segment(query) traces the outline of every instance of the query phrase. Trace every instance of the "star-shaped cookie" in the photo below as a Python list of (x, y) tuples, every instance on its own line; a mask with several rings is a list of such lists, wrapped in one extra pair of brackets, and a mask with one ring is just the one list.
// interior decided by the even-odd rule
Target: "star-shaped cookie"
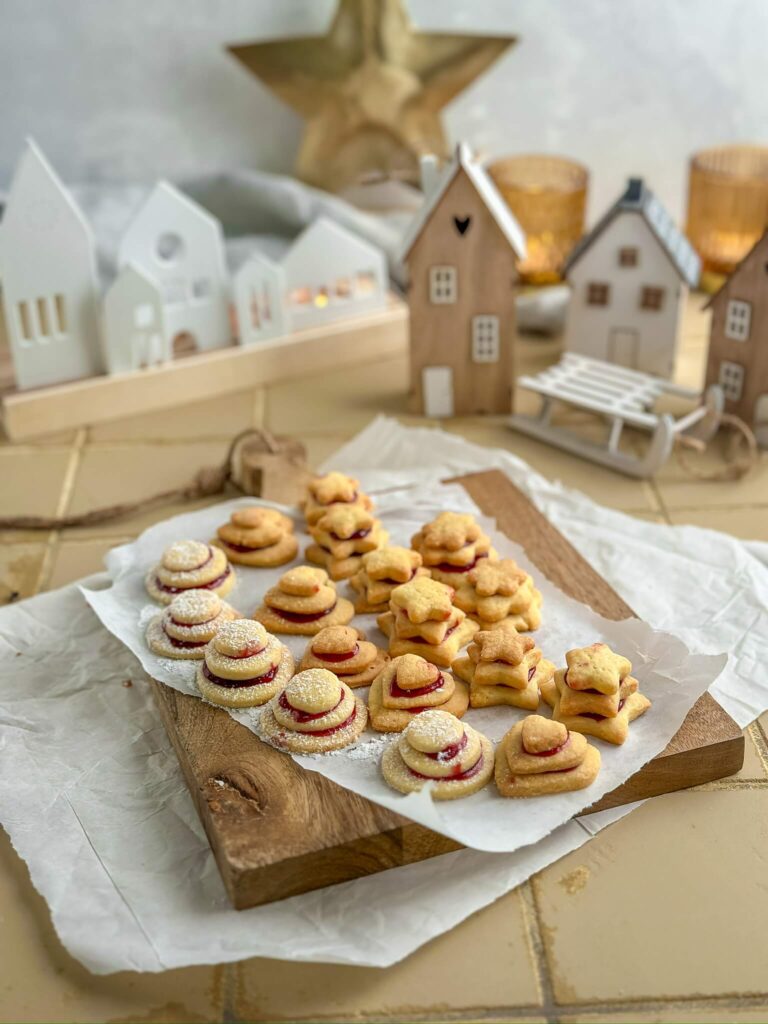
[(494, 561), (489, 558), (480, 561), (468, 574), (469, 582), (474, 585), (478, 597), (490, 597), (498, 595), (509, 597), (514, 595), (527, 578), (527, 574), (517, 566), (516, 562), (510, 559), (506, 559)]
[(427, 548), (440, 549), (448, 551), (455, 551), (479, 539), (483, 533), (472, 515), (452, 512), (442, 512), (433, 521), (425, 525), (417, 537), (420, 543)]
[(480, 662), (493, 662), (500, 661), (510, 665), (517, 665), (521, 664), (527, 653), (535, 648), (535, 642), (531, 637), (521, 635), (510, 628), (504, 628), (477, 632), (473, 640), (479, 649)]
[(630, 673), (632, 666), (629, 660), (613, 652), (606, 643), (594, 643), (587, 647), (572, 650), (566, 653), (567, 671), (567, 683), (574, 690), (594, 689), (605, 694), (614, 694), (618, 689), (622, 678)]
[(422, 560), (418, 552), (399, 546), (382, 547), (364, 555), (362, 562), (363, 568), (371, 580), (380, 580), (389, 579), (404, 583), (408, 582), (413, 574), (413, 570), (421, 566)]
[(353, 502), (358, 493), (359, 481), (342, 473), (334, 471), (313, 480), (309, 483), (309, 490), (319, 504), (326, 505), (336, 502)]
[(452, 602), (453, 592), (451, 588), (428, 577), (418, 577), (396, 588), (392, 592), (390, 600), (393, 610), (402, 609), (406, 611), (411, 622), (421, 623), (431, 620), (444, 620), (450, 617), (454, 610)]

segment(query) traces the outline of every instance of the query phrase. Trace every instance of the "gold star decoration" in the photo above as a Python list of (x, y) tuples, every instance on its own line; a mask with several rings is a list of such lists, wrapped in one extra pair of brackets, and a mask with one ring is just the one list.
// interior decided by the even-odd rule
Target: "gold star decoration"
[(305, 131), (295, 171), (302, 180), (333, 192), (377, 174), (417, 180), (419, 156), (429, 152), (445, 158), (449, 151), (439, 112), (515, 42), (514, 37), (415, 32), (401, 0), (340, 0), (327, 35), (231, 46), (227, 49), (282, 100), (307, 118)]

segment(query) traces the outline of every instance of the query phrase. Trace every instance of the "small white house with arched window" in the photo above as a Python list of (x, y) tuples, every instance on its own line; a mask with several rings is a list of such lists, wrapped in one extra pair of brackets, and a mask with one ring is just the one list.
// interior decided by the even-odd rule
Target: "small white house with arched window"
[(118, 255), (119, 267), (131, 264), (142, 270), (157, 283), (163, 298), (165, 330), (174, 355), (226, 346), (232, 341), (228, 313), (228, 285), (222, 228), (219, 221), (187, 196), (167, 182), (161, 181), (154, 188), (132, 220), (120, 244)]
[(243, 263), (235, 274), (233, 284), (238, 336), (241, 345), (247, 345), (286, 335), (291, 331), (290, 317), (286, 304), (286, 290), (285, 271), (281, 265), (260, 254), (253, 254)]
[(163, 299), (156, 282), (134, 264), (124, 266), (107, 291), (104, 300), (104, 349), (107, 373), (120, 373), (136, 370), (169, 362), (172, 357), (171, 346), (165, 327)]

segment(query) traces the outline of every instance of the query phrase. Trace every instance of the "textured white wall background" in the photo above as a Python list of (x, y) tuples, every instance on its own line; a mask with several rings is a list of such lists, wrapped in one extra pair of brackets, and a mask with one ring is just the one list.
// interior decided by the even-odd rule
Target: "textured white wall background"
[[(447, 110), (446, 123), (452, 139), (463, 137), (490, 155), (529, 151), (560, 152), (583, 160), (592, 170), (591, 216), (614, 198), (628, 173), (645, 175), (672, 212), (679, 215), (684, 205), (687, 155), (700, 146), (735, 140), (768, 141), (768, 91), (765, 87), (768, 46), (768, 1), (762, 0), (444, 0), (408, 0), (412, 19), (422, 29), (517, 33), (522, 42)], [(0, 7), (0, 186), (6, 186), (24, 135), (34, 134), (67, 181), (123, 181), (181, 177), (241, 165), (290, 172), (302, 121), (223, 52), (223, 43), (324, 31), (335, 0), (5, 0)]]

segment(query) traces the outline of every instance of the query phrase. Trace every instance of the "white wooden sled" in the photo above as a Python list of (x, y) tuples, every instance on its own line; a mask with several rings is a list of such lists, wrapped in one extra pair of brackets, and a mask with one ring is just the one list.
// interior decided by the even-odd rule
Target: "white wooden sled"
[[(517, 385), (541, 396), (541, 407), (536, 415), (518, 414), (511, 416), (510, 424), (513, 428), (580, 456), (635, 477), (648, 477), (658, 471), (670, 455), (676, 436), (683, 434), (706, 442), (714, 434), (724, 401), (722, 389), (715, 384), (705, 394), (641, 372), (577, 354), (566, 353), (559, 362), (535, 376), (522, 376)], [(553, 409), (557, 401), (596, 414), (606, 420), (606, 436), (603, 442), (592, 441), (572, 431), (565, 425), (552, 423)], [(686, 398), (698, 403), (689, 413), (677, 418), (668, 413), (654, 413), (653, 408), (659, 398), (665, 395)], [(650, 434), (648, 446), (642, 456), (619, 450), (624, 426), (633, 427)]]

